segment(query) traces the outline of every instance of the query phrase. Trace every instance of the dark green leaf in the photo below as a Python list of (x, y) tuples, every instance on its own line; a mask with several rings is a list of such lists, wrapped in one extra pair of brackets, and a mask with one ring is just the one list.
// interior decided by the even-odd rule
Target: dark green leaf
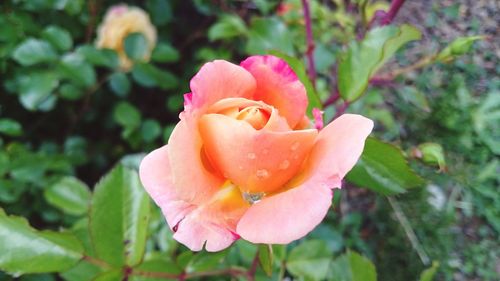
[(162, 63), (174, 62), (178, 61), (180, 57), (179, 51), (176, 49), (171, 45), (167, 43), (158, 43), (153, 51), (151, 59), (156, 62), (164, 62)]
[(14, 50), (13, 55), (13, 59), (22, 65), (25, 66), (33, 65), (39, 63), (45, 62), (49, 62), (53, 61), (57, 59), (57, 55), (51, 45), (45, 41), (37, 39), (29, 38), (23, 42)]
[(83, 96), (84, 92), (81, 88), (78, 87), (73, 84), (64, 84), (59, 88), (58, 92), (60, 97), (69, 100), (77, 100), (81, 98)]
[(161, 135), (162, 129), (160, 125), (156, 120), (149, 119), (144, 121), (141, 127), (141, 133), (143, 140), (147, 142), (151, 142), (158, 138)]
[(82, 215), (87, 212), (91, 195), (88, 186), (84, 183), (76, 178), (72, 177), (64, 177), (44, 191), (44, 195), (47, 202), (69, 214), (74, 215)]
[(48, 108), (46, 103), (53, 99), (52, 95), (52, 91), (58, 86), (59, 82), (58, 77), (55, 73), (46, 71), (44, 72), (37, 72), (22, 76), (18, 80), (18, 90), (20, 94), (20, 100), (22, 104), (26, 109), (31, 110), (51, 110), (50, 103)]
[(171, 5), (171, 1), (165, 0), (149, 0), (145, 3), (151, 16), (152, 20), (155, 25), (160, 26), (172, 21), (173, 17), (172, 9)]
[(426, 112), (430, 112), (431, 110), (429, 106), (428, 100), (423, 92), (418, 90), (414, 87), (405, 86), (399, 91), (403, 99), (408, 102), (412, 104), (422, 110)]
[(308, 104), (307, 113), (310, 118), (313, 118), (312, 109), (315, 108), (322, 109), (322, 104), (316, 91), (314, 87), (307, 74), (303, 61), (297, 58), (290, 56), (278, 51), (270, 51), (271, 54), (281, 58), (287, 62), (293, 70), (306, 89), (308, 98)]
[(124, 97), (129, 93), (131, 87), (130, 82), (127, 77), (127, 75), (121, 72), (117, 72), (113, 74), (112, 74), (109, 81), (109, 85), (112, 91), (119, 96)]
[[(170, 274), (174, 275), (175, 274), (180, 274), (182, 271), (182, 269), (178, 267), (176, 263), (168, 256), (163, 253), (151, 253), (145, 261), (135, 268), (135, 269), (147, 272), (158, 272)], [(166, 280), (163, 278), (158, 278), (133, 276), (131, 281), (161, 281)]]
[(363, 93), (368, 85), (369, 80), (384, 63), (402, 46), (411, 41), (420, 39), (421, 33), (415, 28), (409, 25), (402, 25), (401, 27), (391, 26), (380, 27), (370, 30), (363, 40), (359, 43), (355, 41), (350, 44), (348, 50), (341, 56), (338, 68), (338, 86), (341, 97), (346, 101), (351, 102), (359, 98)]
[(136, 82), (145, 87), (151, 87), (158, 86), (163, 89), (171, 89), (176, 87), (178, 83), (177, 78), (171, 73), (160, 69), (150, 64), (146, 64), (136, 63), (133, 68), (132, 72), (132, 76)]
[(97, 257), (102, 259), (115, 266), (121, 266), (125, 264), (131, 266), (139, 264), (144, 254), (146, 241), (148, 221), (150, 214), (150, 201), (141, 184), (137, 172), (121, 166), (117, 166), (97, 184), (94, 190), (94, 195), (92, 199), (90, 215), (90, 231), (92, 240)]
[(297, 277), (301, 277), (307, 280), (322, 280), (326, 278), (331, 261), (332, 256), (328, 249), (326, 242), (321, 240), (309, 240), (304, 242), (292, 249), (287, 259), (286, 268), (291, 274)]
[(211, 42), (216, 40), (230, 38), (245, 34), (247, 31), (245, 23), (239, 16), (228, 14), (224, 14), (226, 15), (221, 15), (216, 23), (209, 28), (208, 33), (208, 37)]
[(0, 253), (0, 269), (13, 274), (55, 272), (65, 270), (73, 266), (82, 258), (83, 250), (81, 244), (74, 236), (67, 233), (60, 233), (49, 231), (38, 231), (30, 227), (28, 223), (24, 218), (7, 216), (4, 211), (0, 208)]
[(71, 34), (66, 30), (60, 27), (56, 26), (48, 26), (42, 33), (42, 37), (49, 42), (56, 48), (61, 51), (67, 51), (71, 49), (73, 45), (73, 41), (71, 37)]
[(225, 256), (227, 252), (221, 251), (222, 252), (212, 253), (204, 252), (196, 254), (190, 259), (186, 267), (186, 272), (190, 273), (193, 272), (199, 272), (211, 270), (216, 268), (221, 263)]
[(262, 244), (260, 245), (259, 246), (259, 261), (261, 266), (265, 273), (269, 276), (271, 276), (273, 272), (273, 249), (271, 245), (266, 244)]
[(408, 189), (422, 185), (424, 183), (423, 179), (416, 174), (409, 166), (403, 154), (400, 149), (390, 144), (382, 142), (373, 138), (368, 138), (366, 141), (364, 151), (358, 163), (347, 175), (347, 180), (360, 187), (365, 187), (382, 194), (387, 195), (402, 193)]
[(347, 253), (335, 259), (332, 265), (331, 270), (329, 274), (331, 278), (328, 280), (337, 281), (377, 281), (377, 276), (375, 268), (372, 262), (366, 258), (353, 251), (348, 251)]
[(85, 58), (77, 53), (72, 53), (64, 56), (61, 61), (60, 68), (60, 73), (65, 77), (69, 79), (78, 85), (86, 87), (90, 87), (96, 83), (96, 74), (93, 67), (83, 59)]
[(115, 51), (108, 49), (97, 49), (93, 46), (89, 45), (83, 45), (76, 50), (77, 53), (83, 56), (85, 60), (94, 65), (107, 67), (113, 69), (118, 67), (119, 63), (118, 55)]
[(498, 91), (491, 91), (487, 96), (473, 114), (473, 120), (474, 128), (479, 137), (479, 139), (487, 145), (494, 154), (500, 155), (500, 130), (498, 129), (498, 125), (500, 122), (500, 95)]
[(148, 43), (145, 36), (141, 33), (131, 33), (124, 39), (124, 49), (127, 56), (132, 60), (137, 61), (144, 60), (148, 53), (149, 49)]
[(0, 133), (2, 133), (9, 136), (20, 136), (22, 133), (22, 125), (18, 122), (15, 120), (7, 118), (3, 118), (1, 119), (0, 120)]
[(60, 275), (64, 280), (69, 281), (85, 281), (94, 280), (95, 277), (103, 271), (99, 267), (84, 260), (81, 260), (77, 265), (66, 271), (61, 273)]
[(289, 55), (294, 55), (293, 39), (287, 27), (279, 18), (273, 17), (267, 18), (254, 18), (251, 23), (250, 29), (248, 33), (248, 39), (245, 52), (253, 54), (264, 54), (271, 50), (278, 50)]
[(137, 128), (140, 124), (141, 119), (141, 115), (139, 111), (132, 105), (128, 102), (122, 101), (117, 104), (114, 109), (113, 114), (114, 120), (119, 124), (125, 128)]

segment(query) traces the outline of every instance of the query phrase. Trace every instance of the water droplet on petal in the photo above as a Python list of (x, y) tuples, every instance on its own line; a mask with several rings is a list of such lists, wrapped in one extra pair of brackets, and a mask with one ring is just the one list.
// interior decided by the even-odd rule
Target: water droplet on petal
[(300, 145), (300, 143), (298, 142), (296, 142), (291, 146), (291, 150), (294, 151), (298, 149)]
[(242, 195), (244, 200), (251, 204), (253, 204), (259, 202), (265, 195), (265, 193), (263, 192), (257, 192), (253, 193), (247, 192), (243, 192)]
[(251, 152), (247, 154), (247, 157), (250, 159), (255, 159), (256, 157), (255, 153)]
[(284, 170), (288, 168), (290, 164), (291, 163), (287, 160), (284, 160), (284, 161), (280, 163), (279, 168), (279, 169)]
[(265, 169), (259, 169), (258, 171), (257, 169), (256, 175), (258, 178), (263, 179), (269, 177), (269, 172)]

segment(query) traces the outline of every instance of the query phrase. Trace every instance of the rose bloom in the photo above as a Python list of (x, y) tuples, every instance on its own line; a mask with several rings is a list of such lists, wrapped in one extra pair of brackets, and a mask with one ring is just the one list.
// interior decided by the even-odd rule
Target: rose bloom
[(118, 53), (120, 61), (120, 68), (125, 71), (130, 70), (133, 64), (131, 60), (127, 56), (124, 49), (124, 39), (131, 33), (139, 32), (144, 35), (148, 44), (148, 51), (143, 59), (145, 61), (149, 60), (151, 53), (155, 46), (157, 38), (156, 30), (150, 21), (148, 14), (140, 8), (134, 7), (130, 7), (125, 4), (121, 4), (116, 6), (111, 7), (107, 12), (102, 23), (98, 28), (96, 44), (97, 48), (106, 48), (115, 50)]
[(146, 156), (140, 165), (140, 177), (145, 188), (162, 211), (170, 227), (175, 233), (173, 238), (195, 251), (201, 250), (205, 244), (206, 251), (219, 251), (229, 246), (240, 237), (253, 243), (286, 244), (304, 236), (321, 222), (330, 207), (334, 188), (340, 188), (342, 179), (355, 164), (362, 152), (365, 140), (373, 128), (372, 121), (359, 115), (344, 114), (319, 131), (312, 128), (305, 114), (308, 102), (305, 88), (287, 63), (275, 56), (252, 56), (242, 62), (240, 66), (221, 60), (206, 63), (190, 82), (191, 93), (185, 95), (185, 107), (167, 145), (155, 150)]

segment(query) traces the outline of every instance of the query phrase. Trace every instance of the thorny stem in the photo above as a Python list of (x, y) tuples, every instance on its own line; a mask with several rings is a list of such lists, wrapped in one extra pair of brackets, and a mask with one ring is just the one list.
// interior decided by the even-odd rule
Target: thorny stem
[(380, 25), (387, 25), (391, 23), (392, 22), (399, 11), (402, 5), (404, 4), (405, 0), (393, 0), (391, 3), (391, 5), (389, 11), (386, 13), (384, 19), (383, 17), (380, 23), (382, 24)]
[(312, 24), (310, 11), (309, 0), (302, 0), (303, 11), (306, 31), (306, 38), (307, 48), (306, 55), (308, 63), (308, 75), (314, 88), (316, 84), (316, 72), (314, 58), (314, 48), (315, 48), (312, 29)]
[(419, 241), (407, 218), (398, 203), (395, 199), (391, 197), (387, 197), (388, 200), (394, 212), (397, 219), (403, 228), (412, 246), (417, 253), (420, 258), (422, 262), (426, 266), (430, 264), (430, 260)]

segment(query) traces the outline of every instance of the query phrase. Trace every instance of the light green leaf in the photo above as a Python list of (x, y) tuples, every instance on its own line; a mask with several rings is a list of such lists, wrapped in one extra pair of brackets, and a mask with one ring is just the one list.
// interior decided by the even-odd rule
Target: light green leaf
[(179, 51), (176, 49), (171, 45), (167, 43), (158, 43), (153, 51), (151, 59), (156, 62), (161, 62), (165, 63), (172, 62), (176, 62), (179, 60), (180, 56)]
[(87, 185), (81, 181), (74, 177), (69, 177), (69, 176), (61, 179), (45, 190), (44, 195), (47, 202), (69, 214), (74, 215), (82, 215), (87, 213), (91, 194)]
[(292, 249), (287, 259), (286, 268), (291, 274), (297, 277), (302, 277), (308, 280), (321, 280), (325, 279), (328, 272), (328, 269), (331, 263), (331, 254), (328, 249), (326, 242), (322, 240), (309, 240), (304, 242)]
[(38, 273), (63, 271), (75, 265), (82, 257), (83, 253), (83, 249), (80, 243), (73, 235), (66, 233), (60, 233), (49, 231), (39, 231), (30, 227), (28, 223), (24, 218), (11, 216), (7, 216), (4, 211), (0, 208), (0, 254), (0, 269), (13, 274)]
[(53, 61), (57, 59), (57, 54), (49, 43), (43, 40), (28, 38), (23, 42), (14, 50), (13, 55), (13, 59), (19, 63), (24, 66), (28, 66), (44, 62), (49, 62)]
[(66, 30), (60, 27), (56, 26), (50, 26), (46, 28), (45, 28), (43, 32), (42, 33), (42, 37), (49, 42), (56, 48), (61, 51), (67, 51), (71, 49), (73, 45), (73, 41), (71, 37), (71, 34)]
[(82, 260), (75, 266), (66, 271), (61, 273), (60, 275), (64, 280), (69, 281), (85, 281), (94, 280), (95, 277), (103, 271), (99, 267), (84, 260)]
[(420, 276), (420, 281), (430, 281), (434, 280), (434, 277), (439, 269), (440, 263), (436, 261), (434, 261), (431, 267), (423, 271)]
[(348, 50), (341, 56), (338, 68), (338, 84), (340, 95), (345, 101), (352, 102), (359, 98), (364, 92), (368, 85), (369, 80), (384, 63), (391, 58), (394, 53), (401, 47), (407, 43), (421, 38), (421, 34), (416, 28), (409, 25), (403, 25), (399, 27), (387, 25), (387, 26), (371, 29), (361, 42), (352, 42), (349, 46)]
[(52, 99), (52, 92), (59, 84), (58, 77), (54, 72), (45, 71), (43, 72), (36, 72), (24, 75), (18, 78), (18, 90), (20, 94), (20, 100), (22, 105), (27, 109), (32, 111), (37, 110), (49, 110), (51, 109), (50, 105), (48, 108), (46, 103)]
[(20, 136), (22, 133), (22, 125), (18, 122), (15, 120), (8, 118), (1, 118), (0, 121), (0, 133), (10, 136)]
[(127, 75), (121, 72), (114, 72), (116, 73), (112, 74), (109, 80), (109, 85), (112, 91), (119, 96), (124, 97), (130, 92), (131, 85), (129, 79), (128, 81)]
[(278, 17), (258, 18), (254, 17), (251, 23), (250, 29), (248, 33), (248, 40), (245, 48), (247, 53), (254, 54), (264, 54), (271, 50), (278, 50), (289, 55), (294, 55), (294, 50), (292, 37), (286, 25)]
[(177, 87), (178, 84), (177, 77), (168, 71), (164, 71), (150, 64), (140, 63), (135, 63), (132, 72), (132, 76), (136, 82), (145, 87), (151, 87), (158, 86), (163, 89), (171, 89)]
[(121, 269), (112, 269), (112, 270), (102, 273), (95, 277), (92, 281), (114, 281), (123, 280), (123, 270)]
[(150, 201), (141, 184), (137, 172), (122, 166), (117, 166), (98, 183), (95, 187), (91, 205), (90, 218), (90, 230), (92, 241), (97, 257), (106, 261), (112, 265), (117, 266), (127, 265), (134, 266), (140, 263), (144, 254), (146, 241), (148, 222), (150, 215)]
[(119, 59), (117, 54), (114, 50), (106, 49), (97, 49), (93, 46), (89, 45), (83, 45), (76, 50), (76, 52), (84, 57), (86, 61), (94, 65), (107, 67), (113, 69), (118, 67), (119, 63)]
[(123, 101), (116, 104), (116, 105), (113, 111), (113, 116), (115, 121), (119, 124), (125, 128), (129, 128), (132, 129), (137, 128), (140, 124), (141, 119), (141, 115), (137, 108), (127, 102)]
[(465, 54), (471, 50), (474, 42), (478, 40), (483, 40), (485, 36), (471, 36), (467, 37), (461, 37), (457, 38), (446, 47), (438, 54), (436, 58), (437, 60), (445, 63), (450, 61), (461, 55)]
[(221, 39), (225, 39), (235, 37), (246, 33), (247, 29), (244, 21), (238, 16), (233, 15), (229, 14), (221, 15), (216, 23), (212, 25), (208, 31), (208, 37), (210, 41), (213, 41)]
[(362, 155), (356, 166), (349, 172), (346, 178), (350, 182), (360, 187), (364, 187), (385, 195), (391, 195), (405, 192), (407, 189), (419, 186), (423, 184), (424, 180), (413, 171), (409, 166), (400, 149), (390, 144), (382, 142), (374, 138), (367, 138), (364, 150)]
[(131, 59), (135, 61), (139, 61), (144, 60), (147, 55), (149, 48), (148, 43), (145, 36), (141, 33), (134, 32), (136, 33), (130, 33), (124, 40), (124, 49), (127, 56)]
[(204, 252), (195, 254), (192, 258), (190, 258), (188, 263), (186, 267), (186, 272), (190, 273), (195, 272), (201, 272), (211, 270), (216, 268), (223, 260), (226, 255), (225, 250), (220, 252), (212, 253)]
[(273, 264), (274, 260), (273, 251), (272, 245), (264, 244), (260, 244), (259, 247), (259, 261), (261, 266), (264, 271), (268, 276), (272, 276), (273, 270)]
[(335, 259), (330, 270), (329, 275), (331, 278), (328, 280), (337, 281), (377, 281), (377, 276), (375, 267), (371, 261), (355, 252), (349, 250), (347, 253)]
[(61, 61), (60, 68), (60, 73), (65, 77), (69, 79), (76, 84), (81, 86), (88, 87), (93, 86), (96, 82), (96, 74), (93, 67), (88, 63), (84, 59), (84, 57), (77, 53), (72, 53), (64, 56)]
[(423, 143), (418, 146), (417, 151), (419, 158), (421, 158), (424, 163), (434, 165), (438, 165), (440, 169), (440, 170), (444, 170), (446, 168), (446, 164), (443, 147), (440, 145), (441, 144), (428, 142), (429, 143)]

